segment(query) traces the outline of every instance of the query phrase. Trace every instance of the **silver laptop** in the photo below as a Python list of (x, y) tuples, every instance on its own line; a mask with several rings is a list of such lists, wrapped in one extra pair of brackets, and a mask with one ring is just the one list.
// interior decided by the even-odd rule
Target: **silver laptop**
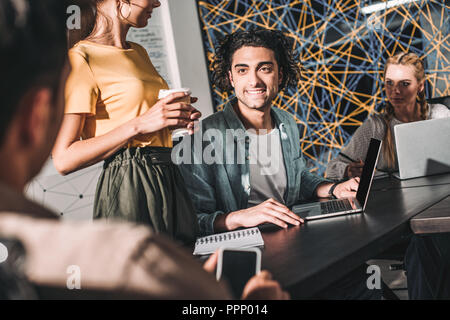
[(303, 204), (294, 206), (291, 210), (305, 220), (311, 220), (329, 217), (362, 212), (365, 210), (377, 163), (381, 147), (381, 141), (376, 139), (371, 139), (360, 181), (357, 193), (355, 198), (350, 198)]
[(399, 173), (393, 175), (401, 180), (431, 175), (450, 172), (450, 118), (442, 118), (415, 122), (397, 125), (394, 128), (397, 154), (399, 169)]

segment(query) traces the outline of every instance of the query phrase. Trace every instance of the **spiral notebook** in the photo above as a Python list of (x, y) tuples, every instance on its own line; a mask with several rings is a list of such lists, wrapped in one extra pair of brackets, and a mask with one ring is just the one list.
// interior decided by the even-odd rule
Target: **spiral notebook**
[(252, 247), (263, 246), (264, 244), (261, 234), (258, 228), (256, 227), (254, 228), (244, 229), (240, 230), (217, 234), (200, 238), (198, 238), (196, 242), (194, 251), (193, 255), (202, 255), (211, 254), (221, 247), (232, 248), (247, 248)]

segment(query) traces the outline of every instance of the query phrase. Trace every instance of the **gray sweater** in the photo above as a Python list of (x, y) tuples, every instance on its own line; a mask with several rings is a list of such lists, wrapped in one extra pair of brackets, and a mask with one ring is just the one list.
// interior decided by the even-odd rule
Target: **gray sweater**
[[(356, 162), (359, 158), (364, 162), (371, 137), (383, 141), (385, 134), (385, 124), (381, 115), (376, 114), (369, 117), (355, 132), (348, 144), (343, 147), (339, 155), (328, 163), (326, 171), (326, 177), (330, 179), (342, 179), (344, 176), (345, 170), (347, 166), (351, 161), (340, 154), (344, 154)], [(433, 119), (450, 117), (450, 109), (441, 104), (430, 105), (430, 112), (427, 119)], [(388, 168), (387, 163), (383, 157), (382, 152), (380, 155), (377, 166), (378, 170), (386, 171)], [(403, 123), (394, 117), (391, 122), (391, 132), (394, 132), (393, 127)], [(394, 170), (398, 170), (397, 165), (397, 155), (395, 154), (396, 165)], [(394, 140), (394, 147), (395, 145), (395, 138)]]

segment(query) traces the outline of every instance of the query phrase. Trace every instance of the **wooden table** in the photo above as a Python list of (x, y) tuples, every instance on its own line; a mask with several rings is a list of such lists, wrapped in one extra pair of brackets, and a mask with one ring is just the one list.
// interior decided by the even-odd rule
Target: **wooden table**
[(262, 260), (262, 267), (270, 271), (274, 276), (291, 294), (293, 298), (307, 298), (318, 292), (366, 261), (381, 253), (392, 245), (410, 235), (411, 231), (409, 224), (411, 218), (436, 204), (450, 195), (450, 174), (441, 175), (401, 181), (391, 178), (386, 178), (374, 181), (365, 213), (344, 216), (308, 222), (304, 225), (283, 230), (272, 228), (268, 230), (262, 229), (265, 243)]

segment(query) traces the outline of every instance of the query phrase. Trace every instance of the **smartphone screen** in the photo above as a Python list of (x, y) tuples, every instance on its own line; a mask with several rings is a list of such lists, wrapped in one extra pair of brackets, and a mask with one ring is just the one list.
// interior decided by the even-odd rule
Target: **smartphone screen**
[(220, 278), (224, 278), (229, 284), (233, 294), (237, 300), (241, 297), (244, 288), (249, 279), (259, 272), (260, 264), (260, 255), (254, 251), (244, 251), (224, 250), (222, 253), (222, 262)]

